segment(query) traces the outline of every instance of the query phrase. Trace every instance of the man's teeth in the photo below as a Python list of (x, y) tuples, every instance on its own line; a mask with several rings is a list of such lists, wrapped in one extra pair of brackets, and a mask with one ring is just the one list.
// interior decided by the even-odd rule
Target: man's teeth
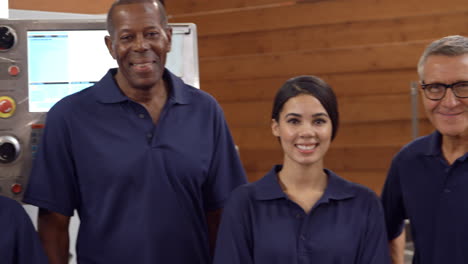
[(304, 150), (311, 150), (315, 148), (316, 146), (316, 144), (312, 145), (296, 145), (299, 149)]

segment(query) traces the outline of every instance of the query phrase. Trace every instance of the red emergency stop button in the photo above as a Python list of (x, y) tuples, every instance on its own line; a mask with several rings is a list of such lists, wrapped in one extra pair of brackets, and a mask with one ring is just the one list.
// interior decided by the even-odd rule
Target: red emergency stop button
[(8, 96), (0, 96), (0, 118), (7, 118), (11, 117), (14, 113), (16, 109), (16, 104), (14, 99)]
[(20, 68), (16, 65), (13, 65), (9, 67), (8, 70), (9, 75), (13, 76), (17, 76), (20, 72)]
[(20, 184), (13, 184), (11, 187), (11, 189), (12, 193), (17, 194), (21, 193), (23, 189), (22, 185)]

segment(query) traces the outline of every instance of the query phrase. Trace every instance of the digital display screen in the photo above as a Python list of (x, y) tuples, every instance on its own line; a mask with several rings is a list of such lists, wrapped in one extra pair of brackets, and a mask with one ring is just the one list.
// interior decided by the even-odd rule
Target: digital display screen
[(104, 37), (108, 34), (106, 30), (56, 30), (52, 31), (27, 31), (29, 107), (29, 112), (48, 112), (51, 107), (58, 101), (64, 97), (88, 87), (100, 80), (110, 68), (117, 67), (117, 63), (109, 53), (105, 45)]

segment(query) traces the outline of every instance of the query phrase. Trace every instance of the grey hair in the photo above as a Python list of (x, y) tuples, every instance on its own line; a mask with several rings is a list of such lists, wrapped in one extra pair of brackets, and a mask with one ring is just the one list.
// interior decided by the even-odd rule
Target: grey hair
[(428, 45), (420, 58), (417, 68), (420, 80), (423, 80), (424, 66), (429, 56), (435, 55), (450, 56), (458, 56), (468, 54), (468, 38), (463, 36), (457, 35), (453, 35), (451, 36), (447, 36), (443, 38), (437, 40)]
[(113, 36), (114, 30), (113, 19), (113, 15), (114, 9), (118, 6), (128, 4), (143, 3), (147, 3), (156, 4), (158, 7), (159, 12), (161, 21), (160, 20), (161, 25), (164, 29), (168, 27), (168, 20), (165, 8), (164, 7), (164, 1), (152, 0), (116, 0), (111, 6), (107, 14), (107, 21), (106, 21), (108, 33), (112, 36)]

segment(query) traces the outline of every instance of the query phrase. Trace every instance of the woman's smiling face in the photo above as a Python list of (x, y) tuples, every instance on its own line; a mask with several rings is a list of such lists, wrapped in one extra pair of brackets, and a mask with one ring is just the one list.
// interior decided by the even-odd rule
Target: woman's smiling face
[(294, 163), (302, 165), (306, 165), (319, 164), (323, 166), (323, 158), (328, 150), (331, 142), (332, 132), (332, 123), (326, 110), (317, 98), (309, 94), (301, 94), (291, 98), (284, 104), (279, 116), (279, 121), (272, 120), (272, 133), (279, 138), (284, 154), (284, 164), (289, 163)]

